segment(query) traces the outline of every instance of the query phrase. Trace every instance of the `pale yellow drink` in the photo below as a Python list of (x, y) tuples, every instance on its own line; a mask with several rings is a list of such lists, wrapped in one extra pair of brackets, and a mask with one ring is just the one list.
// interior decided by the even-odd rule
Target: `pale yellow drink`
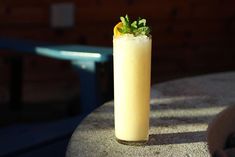
[(135, 36), (128, 34), (127, 34), (113, 38), (114, 71), (114, 101), (115, 131), (115, 135), (119, 142), (124, 143), (133, 143), (146, 142), (148, 139), (149, 131), (150, 93), (151, 54), (151, 49), (152, 41), (150, 37), (144, 36)]

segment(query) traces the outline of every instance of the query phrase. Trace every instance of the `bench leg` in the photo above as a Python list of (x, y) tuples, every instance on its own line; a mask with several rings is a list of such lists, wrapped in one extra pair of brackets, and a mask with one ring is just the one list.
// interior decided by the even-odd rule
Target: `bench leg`
[(23, 64), (22, 57), (15, 57), (10, 59), (10, 69), (11, 73), (10, 80), (10, 110), (15, 111), (21, 110), (22, 106), (22, 90), (23, 74)]
[(100, 98), (101, 92), (98, 81), (97, 80), (97, 73), (96, 75), (97, 69), (96, 64), (95, 62), (87, 61), (73, 61), (72, 63), (78, 73), (80, 81), (80, 93), (81, 109), (83, 113), (88, 113), (92, 111), (94, 109), (101, 104), (101, 96)]

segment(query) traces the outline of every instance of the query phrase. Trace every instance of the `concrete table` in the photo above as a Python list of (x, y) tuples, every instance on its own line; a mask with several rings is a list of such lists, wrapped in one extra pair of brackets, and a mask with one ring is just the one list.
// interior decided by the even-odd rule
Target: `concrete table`
[(66, 156), (69, 157), (125, 157), (125, 156), (132, 157), (184, 157), (208, 157), (210, 156), (207, 145), (207, 129), (210, 122), (218, 113), (228, 106), (235, 104), (235, 73), (229, 72), (231, 73), (223, 73), (207, 75), (170, 81), (152, 86), (151, 96), (150, 137), (148, 144), (141, 146), (128, 146), (117, 143), (114, 136), (114, 131), (113, 102), (107, 102), (85, 118), (75, 130), (70, 140), (67, 150)]

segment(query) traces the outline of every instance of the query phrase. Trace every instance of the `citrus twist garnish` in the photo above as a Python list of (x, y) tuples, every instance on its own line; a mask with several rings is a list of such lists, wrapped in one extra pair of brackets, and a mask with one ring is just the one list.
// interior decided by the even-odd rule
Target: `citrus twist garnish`
[(114, 32), (114, 37), (117, 37), (121, 35), (121, 32), (118, 30), (122, 28), (123, 24), (124, 23), (120, 22), (119, 23), (115, 25), (113, 32)]

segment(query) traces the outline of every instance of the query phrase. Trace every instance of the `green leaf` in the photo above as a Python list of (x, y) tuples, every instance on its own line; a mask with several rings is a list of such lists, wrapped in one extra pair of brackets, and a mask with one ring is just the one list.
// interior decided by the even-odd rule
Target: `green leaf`
[(131, 26), (134, 28), (138, 28), (137, 23), (137, 21), (133, 21), (135, 22), (132, 22)]
[(122, 34), (133, 34), (134, 36), (143, 35), (149, 36), (150, 34), (150, 29), (147, 25), (146, 27), (146, 19), (143, 19), (139, 17), (136, 21), (131, 22), (131, 21), (128, 15), (125, 15), (125, 17), (120, 17), (121, 22), (123, 23), (123, 27), (122, 28), (118, 28), (118, 31)]
[(120, 17), (120, 19), (124, 26), (125, 24), (126, 26), (126, 19), (124, 17)]
[(144, 26), (146, 26), (146, 19), (143, 19), (139, 20), (139, 25)]

